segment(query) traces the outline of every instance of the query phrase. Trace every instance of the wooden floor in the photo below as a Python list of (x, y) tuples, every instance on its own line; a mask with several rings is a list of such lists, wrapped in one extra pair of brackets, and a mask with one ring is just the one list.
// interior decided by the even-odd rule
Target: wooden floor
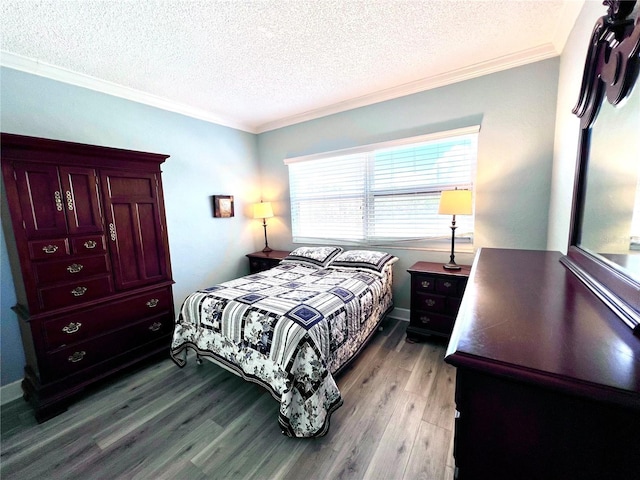
[(327, 436), (316, 439), (290, 439), (281, 434), (277, 421), (278, 403), (261, 387), (244, 381), (208, 361), (198, 367), (192, 355), (183, 370), (168, 359), (124, 375), (85, 394), (64, 413), (40, 425), (36, 424), (29, 406), (20, 399), (2, 407), (0, 476), (3, 480), (14, 479), (230, 479), (417, 479), (436, 480), (453, 478), (452, 438), (453, 434), (455, 369), (443, 362), (446, 343), (436, 339), (414, 344), (405, 342), (406, 323), (390, 319), (359, 357), (337, 380), (345, 404), (334, 413)]

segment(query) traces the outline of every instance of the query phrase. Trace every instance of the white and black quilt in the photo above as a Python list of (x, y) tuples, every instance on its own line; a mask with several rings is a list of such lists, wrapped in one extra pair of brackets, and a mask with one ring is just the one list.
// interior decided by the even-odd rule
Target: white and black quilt
[(343, 402), (333, 375), (358, 353), (375, 331), (379, 323), (392, 306), (392, 268), (390, 263), (379, 272), (336, 267), (325, 268), (308, 264), (283, 262), (278, 267), (195, 292), (186, 299), (177, 320), (170, 355), (179, 366), (184, 366), (188, 347), (249, 380), (264, 385), (280, 403), (279, 422), (284, 433), (289, 436), (308, 437), (324, 435), (328, 429), (330, 416)]

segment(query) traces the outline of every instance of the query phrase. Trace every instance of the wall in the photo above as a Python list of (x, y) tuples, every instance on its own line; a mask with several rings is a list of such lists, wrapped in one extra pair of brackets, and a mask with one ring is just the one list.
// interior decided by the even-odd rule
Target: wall
[[(3, 68), (1, 72), (1, 125), (4, 132), (166, 154), (171, 156), (163, 165), (163, 183), (174, 284), (174, 300), (178, 309), (186, 296), (196, 289), (248, 273), (248, 260), (243, 256), (261, 246), (261, 225), (244, 214), (249, 204), (260, 199), (256, 136), (129, 101), (9, 69)], [(3, 212), (3, 229), (0, 233), (0, 264), (2, 280), (0, 309), (1, 363), (1, 386), (23, 377), (24, 358), (15, 315), (10, 308), (15, 304), (15, 288), (10, 272), (5, 240), (8, 218)], [(228, 219), (213, 218), (211, 198), (215, 194), (229, 194), (235, 197), (235, 217)], [(3, 192), (2, 203), (7, 202)]]
[[(285, 158), (333, 150), (477, 124), (481, 125), (475, 195), (476, 228), (475, 247), (490, 247), (546, 249), (548, 213), (552, 165), (559, 58), (554, 58), (482, 77), (302, 123), (261, 134), (258, 140), (265, 200), (273, 201), (275, 217), (269, 222), (269, 244), (274, 248), (285, 249), (295, 248), (291, 240), (287, 167), (282, 163)], [(405, 270), (418, 260), (448, 262), (448, 250), (430, 251), (384, 248), (401, 259), (395, 266), (394, 295), (396, 307), (409, 309), (409, 276)], [(472, 263), (473, 252), (456, 254), (457, 263)], [(443, 233), (448, 231), (449, 219), (443, 219)]]

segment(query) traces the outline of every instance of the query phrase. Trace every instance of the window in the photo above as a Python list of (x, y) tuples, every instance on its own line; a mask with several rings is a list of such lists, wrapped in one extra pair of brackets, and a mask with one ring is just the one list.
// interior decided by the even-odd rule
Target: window
[[(450, 219), (438, 214), (440, 191), (451, 189), (472, 189), (474, 180), (479, 126), (323, 154), (284, 160), (289, 168), (291, 211), (293, 241), (297, 243), (313, 243), (332, 242), (366, 245), (394, 244), (421, 245), (427, 240), (450, 238)], [(474, 216), (456, 216), (456, 237), (473, 240)]]

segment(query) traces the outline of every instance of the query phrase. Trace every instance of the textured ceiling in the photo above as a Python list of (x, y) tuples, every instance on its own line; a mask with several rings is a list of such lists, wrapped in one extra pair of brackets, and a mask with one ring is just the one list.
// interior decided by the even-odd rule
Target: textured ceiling
[(156, 105), (245, 130), (258, 132), (349, 108), (391, 98), (452, 81), (558, 55), (584, 1), (573, 0), (405, 0), (233, 0), (187, 1), (1, 0), (0, 5), (2, 64)]

